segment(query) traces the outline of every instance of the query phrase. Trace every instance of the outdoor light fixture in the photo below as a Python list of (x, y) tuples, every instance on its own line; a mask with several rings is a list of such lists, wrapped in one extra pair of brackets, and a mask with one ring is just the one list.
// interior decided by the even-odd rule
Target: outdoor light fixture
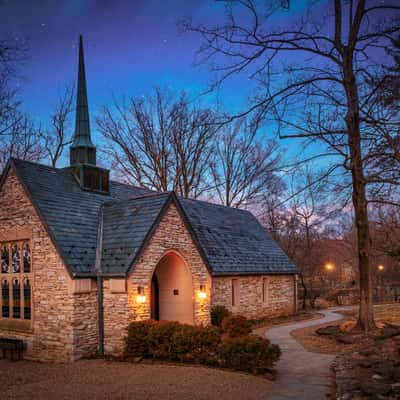
[(137, 295), (136, 299), (137, 303), (145, 303), (146, 299), (145, 293), (144, 291), (144, 287), (142, 286), (138, 286), (137, 289)]
[(377, 267), (379, 271), (383, 271), (384, 269), (384, 265), (380, 264), (382, 265), (378, 265), (378, 267)]
[(206, 285), (200, 285), (199, 297), (202, 299), (205, 299), (207, 296), (206, 289)]
[(328, 271), (332, 271), (334, 269), (334, 265), (332, 263), (328, 263), (325, 265), (325, 269)]

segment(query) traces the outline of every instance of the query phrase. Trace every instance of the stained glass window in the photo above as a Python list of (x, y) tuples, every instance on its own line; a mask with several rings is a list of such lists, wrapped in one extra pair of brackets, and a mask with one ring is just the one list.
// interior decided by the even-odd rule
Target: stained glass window
[(12, 290), (13, 308), (12, 306), (13, 314), (13, 318), (17, 319), (21, 318), (21, 306), (20, 308), (21, 300), (21, 292), (20, 283), (18, 279), (13, 280)]
[(12, 272), (15, 273), (20, 272), (20, 252), (17, 244), (14, 244), (12, 247)]
[(23, 325), (23, 320), (28, 321), (32, 319), (32, 260), (31, 245), (28, 240), (13, 241), (0, 243), (0, 299), (0, 319), (5, 318), (19, 319)]
[(24, 319), (30, 320), (31, 318), (31, 287), (29, 279), (25, 279), (24, 284)]
[(9, 318), (10, 316), (9, 297), (9, 283), (7, 280), (3, 280), (1, 285), (2, 295), (1, 297), (2, 301), (2, 317), (5, 318)]
[(3, 245), (1, 248), (1, 271), (2, 273), (6, 273), (10, 272), (10, 268), (9, 251), (8, 245)]
[(23, 269), (24, 273), (29, 273), (31, 269), (31, 255), (29, 243), (25, 242), (23, 246)]

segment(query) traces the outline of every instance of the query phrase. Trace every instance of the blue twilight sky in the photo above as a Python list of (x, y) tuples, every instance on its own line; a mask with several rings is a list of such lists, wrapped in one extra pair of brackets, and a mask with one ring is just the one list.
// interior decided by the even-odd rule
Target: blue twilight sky
[[(176, 91), (185, 90), (193, 97), (205, 90), (212, 77), (206, 65), (194, 66), (195, 54), (200, 44), (200, 37), (190, 33), (180, 34), (176, 23), (186, 16), (205, 24), (215, 24), (224, 19), (224, 4), (216, 0), (0, 0), (0, 37), (10, 36), (17, 40), (27, 40), (30, 48), (28, 58), (21, 70), (23, 76), (20, 95), (27, 111), (39, 121), (45, 124), (51, 109), (65, 85), (75, 83), (77, 74), (78, 46), (79, 33), (83, 35), (90, 111), (92, 122), (92, 132), (97, 142), (94, 117), (101, 106), (112, 101), (112, 95), (138, 96), (148, 94), (156, 86), (166, 87)], [(242, 76), (231, 78), (217, 98), (228, 111), (236, 111), (246, 104), (247, 96), (252, 90), (249, 80)], [(282, 12), (279, 22), (290, 23), (291, 16), (297, 16), (311, 0), (291, 0), (290, 10)], [(215, 102), (215, 96), (202, 99), (206, 103)], [(300, 149), (291, 141), (290, 152)], [(324, 0), (319, 3), (325, 6), (331, 0)]]
[[(177, 22), (187, 16), (204, 23), (216, 23), (224, 17), (224, 7), (221, 2), (210, 0), (32, 0), (0, 0), (0, 35), (13, 37), (18, 40), (27, 40), (30, 48), (29, 57), (22, 70), (24, 80), (21, 84), (21, 95), (26, 107), (36, 118), (45, 120), (53, 103), (66, 84), (74, 83), (76, 79), (78, 35), (83, 33), (89, 98), (92, 118), (99, 106), (111, 100), (112, 93), (136, 96), (149, 93), (154, 86), (168, 87), (177, 90), (184, 89), (194, 96), (202, 92), (212, 78), (206, 66), (194, 66), (195, 53), (201, 43), (198, 35), (178, 33)], [(225, 89), (221, 100), (228, 109), (237, 108), (244, 103), (249, 84), (245, 79), (231, 79)], [(288, 16), (306, 4), (308, 0), (296, 0)]]

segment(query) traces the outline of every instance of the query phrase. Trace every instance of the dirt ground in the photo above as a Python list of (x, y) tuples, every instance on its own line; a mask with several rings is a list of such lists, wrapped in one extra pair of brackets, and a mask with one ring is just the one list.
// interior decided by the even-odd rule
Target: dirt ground
[[(326, 354), (340, 354), (358, 351), (374, 344), (374, 336), (379, 335), (380, 329), (373, 331), (368, 335), (362, 335), (358, 337), (356, 342), (351, 344), (346, 344), (336, 341), (334, 337), (330, 336), (320, 336), (315, 331), (320, 328), (332, 325), (339, 325), (343, 332), (347, 332), (350, 333), (356, 322), (357, 310), (346, 310), (339, 313), (343, 315), (343, 319), (331, 323), (319, 325), (292, 331), (291, 335), (308, 351)], [(376, 319), (377, 326), (381, 328), (384, 321)], [(391, 320), (390, 322), (400, 324), (400, 320)]]
[(272, 383), (264, 378), (252, 376), (247, 374), (194, 366), (180, 366), (164, 364), (138, 364), (114, 361), (96, 360), (83, 360), (68, 364), (48, 364), (25, 361), (14, 362), (7, 360), (0, 360), (0, 400), (9, 400), (27, 399), (34, 400), (69, 400), (138, 399), (149, 400), (153, 399), (196, 400), (210, 399), (227, 400), (237, 399), (252, 400), (265, 398)]
[(359, 340), (353, 344), (345, 344), (337, 342), (332, 336), (321, 336), (315, 333), (316, 329), (323, 327), (342, 324), (347, 320), (343, 319), (341, 320), (330, 323), (318, 325), (292, 331), (291, 334), (307, 351), (326, 354), (341, 354), (343, 353), (357, 351), (371, 345), (373, 342), (372, 338), (367, 337)]

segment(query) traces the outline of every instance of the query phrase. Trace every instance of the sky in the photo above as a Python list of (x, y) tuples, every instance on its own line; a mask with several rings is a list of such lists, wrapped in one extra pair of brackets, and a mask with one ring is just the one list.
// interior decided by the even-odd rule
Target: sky
[[(79, 34), (83, 34), (89, 101), (92, 119), (101, 106), (111, 101), (113, 95), (139, 96), (149, 94), (156, 85), (177, 91), (184, 90), (194, 97), (204, 92), (213, 77), (205, 65), (195, 65), (195, 54), (200, 45), (200, 38), (192, 33), (180, 33), (176, 22), (188, 17), (208, 25), (223, 19), (224, 9), (222, 2), (210, 0), (60, 0), (0, 0), (0, 35), (27, 42), (29, 46), (28, 57), (22, 69), (21, 95), (27, 111), (40, 121), (45, 121), (52, 107), (65, 86), (76, 82)], [(233, 78), (224, 89), (223, 102), (225, 107), (231, 110), (238, 110), (246, 100), (244, 93), (249, 90), (249, 83), (240, 78)], [(297, 0), (290, 12), (295, 12), (308, 0)], [(205, 102), (216, 100), (209, 98)]]
[[(29, 56), (23, 68), (22, 96), (29, 111), (40, 118), (44, 118), (64, 86), (76, 82), (79, 34), (83, 35), (90, 107), (93, 115), (97, 108), (110, 100), (113, 94), (120, 95), (138, 96), (147, 94), (156, 86), (167, 87), (176, 91), (185, 90), (194, 95), (201, 93), (211, 78), (206, 67), (194, 67), (194, 55), (200, 44), (199, 38), (192, 34), (180, 34), (177, 28), (177, 22), (184, 17), (196, 17), (206, 22), (215, 21), (213, 14), (223, 9), (213, 1), (203, 0), (134, 0), (130, 1), (116, 0), (71, 0), (65, 1), (43, 0), (0, 0), (0, 32), (4, 35), (11, 35), (19, 40), (27, 40), (29, 44)], [(233, 99), (235, 89), (233, 85), (231, 95)]]
[[(100, 141), (93, 120), (102, 105), (113, 102), (111, 97), (148, 95), (157, 86), (178, 92), (185, 89), (193, 98), (204, 92), (213, 77), (207, 65), (195, 65), (195, 55), (201, 43), (200, 37), (192, 33), (180, 33), (177, 24), (181, 19), (189, 17), (195, 21), (209, 25), (224, 20), (224, 6), (221, 1), (213, 0), (0, 0), (0, 37), (11, 37), (16, 40), (27, 41), (29, 48), (28, 58), (21, 69), (21, 89), (20, 94), (26, 109), (37, 121), (45, 125), (52, 108), (66, 85), (75, 84), (77, 77), (78, 49), (79, 34), (83, 34), (89, 103), (92, 131), (95, 141)], [(246, 105), (248, 95), (254, 89), (248, 80), (241, 77), (232, 77), (218, 97), (227, 111), (238, 111)], [(284, 23), (303, 10), (310, 0), (292, 0), (290, 9), (282, 14)], [(215, 96), (201, 98), (206, 103), (215, 102)], [(321, 0), (324, 4), (331, 0)], [(291, 149), (299, 148), (291, 144)]]

